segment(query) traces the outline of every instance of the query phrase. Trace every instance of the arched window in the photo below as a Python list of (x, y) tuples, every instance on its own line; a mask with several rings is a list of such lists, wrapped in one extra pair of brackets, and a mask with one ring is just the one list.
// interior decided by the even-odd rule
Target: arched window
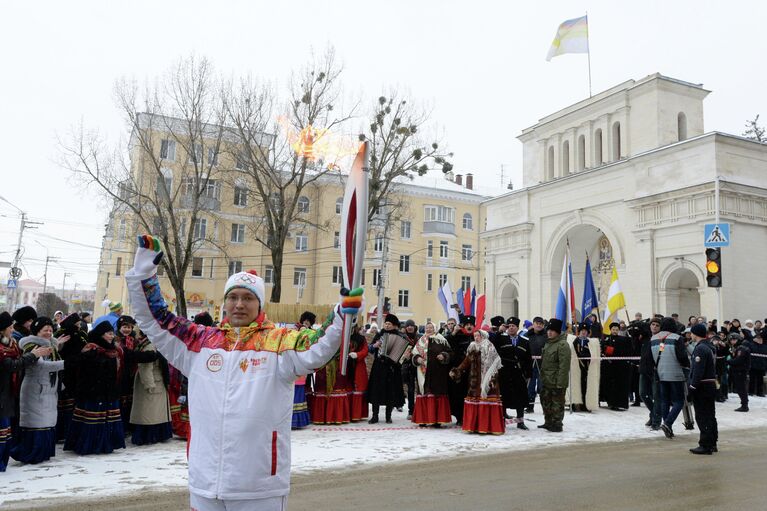
[(570, 172), (570, 146), (569, 141), (564, 141), (562, 148), (562, 175), (567, 176)]
[(554, 177), (554, 147), (550, 146), (548, 150), (548, 156), (547, 167), (546, 180), (552, 180)]
[(687, 139), (687, 122), (686, 115), (682, 112), (680, 112), (677, 117), (678, 141), (682, 141)]
[(595, 164), (600, 165), (604, 163), (603, 154), (603, 137), (601, 129), (597, 129), (594, 134), (594, 142)]
[(615, 122), (612, 127), (612, 161), (620, 160), (621, 156), (621, 131), (619, 122)]
[(463, 229), (469, 230), (473, 230), (473, 219), (471, 214), (469, 213), (464, 213), (462, 221), (462, 225)]
[(585, 169), (585, 136), (581, 134), (578, 138), (577, 151), (576, 170), (581, 170)]
[(310, 206), (310, 202), (308, 198), (304, 196), (300, 196), (297, 202), (297, 205), (298, 213), (308, 213), (309, 211)]
[(337, 215), (340, 215), (341, 214), (343, 205), (343, 199), (344, 198), (340, 197), (336, 200), (335, 211)]

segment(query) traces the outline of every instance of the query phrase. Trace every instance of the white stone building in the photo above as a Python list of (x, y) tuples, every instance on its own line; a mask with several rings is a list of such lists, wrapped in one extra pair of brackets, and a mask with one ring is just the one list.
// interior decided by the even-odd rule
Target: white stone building
[(762, 299), (767, 280), (767, 146), (733, 135), (704, 131), (703, 100), (710, 92), (701, 86), (656, 74), (637, 81), (630, 80), (548, 116), (522, 132), (524, 188), (487, 201), (482, 205), (487, 227), (482, 235), (485, 252), (485, 276), (489, 312), (526, 318), (553, 313), (568, 239), (570, 244), (577, 308), (582, 300), (586, 253), (590, 258), (601, 300), (604, 304), (612, 265), (617, 269), (632, 320), (634, 313), (679, 313), (684, 320), (693, 313), (717, 318), (719, 305), (716, 290), (706, 287), (704, 225), (715, 219), (715, 182), (719, 177), (721, 221), (731, 223), (731, 246), (722, 250), (722, 272), (721, 305), (723, 318), (767, 317), (767, 306)]

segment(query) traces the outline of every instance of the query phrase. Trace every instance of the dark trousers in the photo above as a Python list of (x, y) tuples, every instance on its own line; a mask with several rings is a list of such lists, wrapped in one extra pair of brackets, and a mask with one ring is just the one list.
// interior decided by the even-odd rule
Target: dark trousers
[(715, 412), (716, 389), (714, 384), (703, 384), (693, 393), (693, 401), (695, 413), (695, 420), (700, 431), (699, 445), (705, 448), (710, 449), (717, 446), (718, 438), (718, 427)]
[(534, 405), (537, 394), (541, 393), (542, 389), (542, 383), (540, 377), (540, 371), (538, 365), (538, 361), (534, 361), (533, 365), (531, 377), (528, 383), (528, 401), (531, 406)]
[(680, 381), (659, 381), (660, 389), (661, 411), (663, 417), (663, 421), (667, 426), (671, 427), (683, 408), (685, 398), (684, 391), (686, 382)]
[(764, 383), (765, 371), (757, 369), (751, 369), (749, 376), (749, 394), (751, 395), (764, 396)]
[(586, 400), (588, 377), (589, 367), (585, 366), (580, 368), (580, 377), (582, 400), (582, 407), (587, 408), (586, 404)]
[(732, 371), (730, 376), (731, 376), (733, 391), (738, 394), (742, 406), (747, 408), (749, 403), (748, 396), (748, 373), (741, 371)]
[(653, 426), (660, 426), (662, 421), (661, 408), (661, 404), (659, 392), (659, 387), (657, 379), (653, 376), (640, 375), (640, 395), (643, 402), (649, 411), (651, 424)]
[[(387, 421), (391, 419), (392, 413), (394, 407), (392, 406), (386, 406), (385, 409), (386, 417)], [(372, 417), (373, 417), (377, 419), (379, 415), (380, 406), (376, 405), (372, 407)]]

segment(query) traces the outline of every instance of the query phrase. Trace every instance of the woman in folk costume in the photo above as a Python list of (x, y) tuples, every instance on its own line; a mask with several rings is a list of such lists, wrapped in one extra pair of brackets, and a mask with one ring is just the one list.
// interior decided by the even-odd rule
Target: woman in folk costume
[(314, 376), (314, 390), (310, 412), (312, 423), (317, 424), (344, 424), (351, 422), (351, 408), (350, 397), (352, 384), (351, 379), (353, 374), (348, 370), (346, 375), (341, 375), (340, 352), (337, 352), (325, 366), (317, 370)]
[[(368, 423), (374, 424), (379, 422), (379, 409), (381, 405), (385, 405), (386, 423), (392, 423), (391, 417), (393, 409), (402, 407), (405, 402), (401, 370), (400, 355), (391, 353), (390, 347), (397, 345), (408, 344), (406, 340), (399, 330), (400, 324), (399, 320), (394, 314), (386, 314), (383, 329), (376, 334), (370, 347), (370, 351), (375, 356), (369, 379), (368, 392), (368, 399), (372, 407), (372, 416)], [(390, 358), (391, 355), (397, 359)]]
[(369, 414), (369, 408), (366, 396), (368, 385), (368, 371), (366, 361), (369, 350), (367, 340), (360, 332), (361, 328), (358, 324), (353, 327), (351, 338), (351, 346), (347, 368), (347, 372), (350, 376), (350, 392), (351, 422), (367, 419)]
[(19, 383), (18, 374), (22, 371), (36, 364), (41, 357), (47, 357), (52, 352), (52, 348), (39, 346), (23, 354), (16, 341), (12, 338), (13, 322), (11, 315), (7, 312), (1, 312), (0, 317), (0, 472), (5, 472), (10, 455), (11, 443), (11, 418), (15, 416), (16, 410), (16, 397)]
[(72, 450), (81, 455), (91, 454), (110, 453), (117, 448), (125, 448), (123, 424), (120, 411), (120, 385), (122, 373), (125, 369), (124, 354), (120, 345), (114, 342), (115, 336), (112, 324), (108, 321), (101, 321), (88, 333), (88, 342), (79, 356), (67, 360), (67, 365), (74, 364), (77, 372), (75, 394), (76, 402), (72, 420), (63, 450)]
[[(169, 381), (168, 363), (160, 354), (154, 362), (139, 363), (133, 387), (133, 395), (130, 422), (133, 426), (132, 443), (136, 445), (144, 445), (167, 441), (172, 437), (172, 433), (170, 410), (167, 388)], [(136, 337), (136, 343), (134, 349), (137, 353), (156, 352), (155, 348), (149, 340), (138, 330)]]
[[(302, 429), (308, 426), (312, 422), (308, 405), (307, 390), (307, 385), (308, 379), (306, 375), (301, 375), (296, 380), (294, 386), (294, 392), (293, 411), (291, 429)], [(305, 328), (313, 329), (316, 319), (316, 315), (310, 311), (306, 311), (301, 314), (299, 321), (296, 325), (296, 329), (300, 331)]]
[(412, 353), (412, 362), (416, 370), (416, 388), (415, 407), (412, 421), (424, 427), (430, 425), (440, 428), (442, 424), (450, 424), (452, 420), (448, 395), (449, 365), (452, 353), (452, 349), (446, 339), (440, 334), (436, 332), (435, 324), (428, 322), (425, 327), (425, 333), (417, 342)]
[[(73, 366), (68, 367), (65, 362), (64, 371), (60, 372), (61, 384), (58, 399), (58, 416), (56, 426), (56, 433), (57, 441), (66, 440), (75, 405), (76, 372)], [(70, 338), (59, 350), (60, 357), (65, 361), (79, 354), (87, 342), (87, 332), (83, 332), (80, 327), (81, 319), (79, 313), (72, 313), (63, 319), (59, 324), (59, 329), (54, 333), (54, 337), (60, 338), (66, 335)]]
[(468, 432), (498, 434), (505, 434), (505, 423), (503, 406), (499, 393), (497, 374), (502, 364), (501, 359), (489, 339), (487, 332), (478, 329), (474, 334), (474, 340), (468, 347), (466, 357), (460, 365), (450, 371), (450, 376), (456, 380), (460, 379), (463, 372), (469, 369), (468, 392), (464, 402), (463, 420), (462, 429)]
[(63, 346), (70, 338), (66, 335), (59, 338), (57, 342), (53, 337), (53, 323), (48, 317), (37, 317), (30, 327), (31, 335), (21, 339), (19, 346), (24, 353), (32, 352), (39, 347), (50, 348), (50, 355), (40, 359), (37, 363), (27, 368), (21, 387), (20, 400), (20, 434), (10, 453), (15, 460), (25, 463), (38, 463), (46, 461), (55, 455), (56, 431), (59, 377), (59, 371), (65, 367), (58, 352), (57, 345)]

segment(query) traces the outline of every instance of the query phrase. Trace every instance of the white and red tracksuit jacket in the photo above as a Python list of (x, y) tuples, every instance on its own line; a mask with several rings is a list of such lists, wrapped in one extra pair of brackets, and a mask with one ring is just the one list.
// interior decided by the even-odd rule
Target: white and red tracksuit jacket
[(290, 440), (295, 379), (324, 365), (339, 350), (343, 318), (337, 313), (319, 331), (279, 329), (269, 322), (254, 323), (247, 327), (205, 327), (171, 314), (161, 294), (156, 274), (142, 276), (132, 269), (126, 274), (132, 310), (140, 328), (170, 363), (189, 378), (189, 413), (192, 432), (188, 458), (190, 492), (206, 498), (229, 499), (257, 499), (288, 495), (290, 485)]

